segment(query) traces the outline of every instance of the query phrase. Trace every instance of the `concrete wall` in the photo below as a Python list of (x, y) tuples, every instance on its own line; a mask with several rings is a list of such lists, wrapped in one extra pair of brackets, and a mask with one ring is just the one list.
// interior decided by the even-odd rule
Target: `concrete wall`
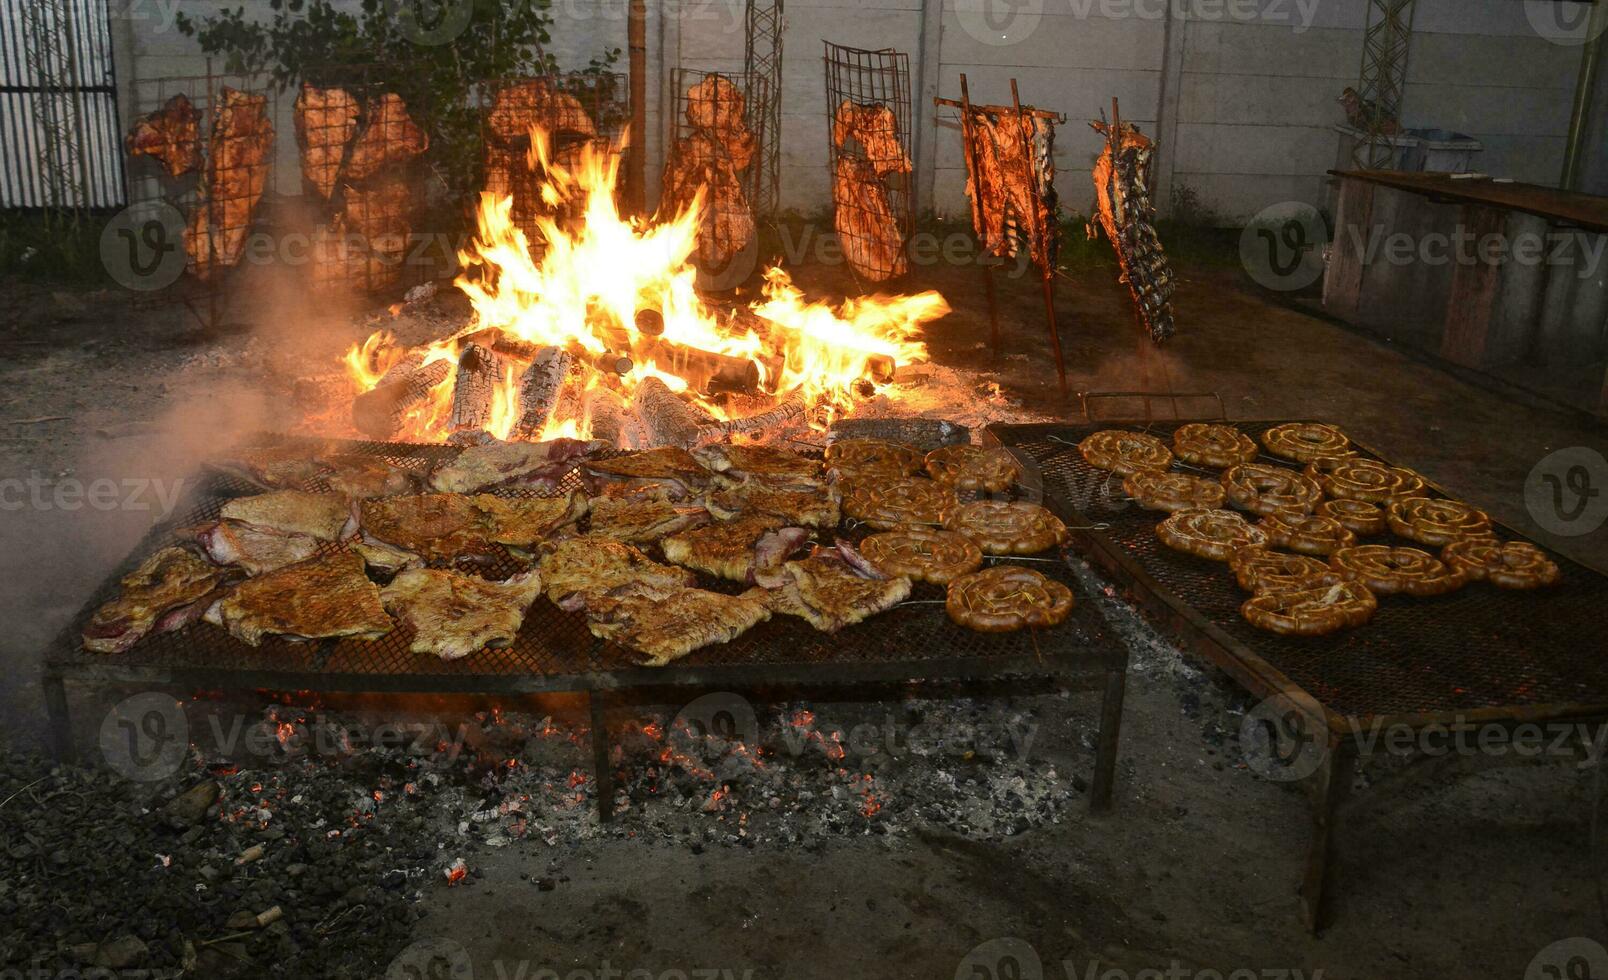
[[(1163, 16), (1159, 0), (788, 0), (783, 88), (782, 205), (807, 210), (830, 203), (822, 39), (869, 49), (892, 46), (911, 55), (919, 202), (945, 215), (964, 214), (964, 165), (953, 113), (932, 109), (932, 96), (959, 97), (959, 74), (967, 74), (974, 102), (1009, 102), (1009, 79), (1017, 78), (1023, 101), (1068, 114), (1058, 141), (1058, 189), (1067, 210), (1086, 212), (1093, 194), (1088, 173), (1101, 141), (1086, 125), (1119, 98), (1123, 117), (1159, 137), (1158, 204), (1183, 193), (1230, 224), (1279, 201), (1325, 202), (1325, 170), (1335, 165), (1343, 113), (1335, 98), (1358, 77), (1367, 0), (1188, 0), (1189, 17)], [(1404, 113), (1407, 126), (1459, 130), (1486, 144), (1475, 166), (1488, 172), (1548, 184), (1557, 180), (1581, 48), (1545, 40), (1527, 18), (1527, 5), (1509, 0), (1418, 0)], [(656, 189), (674, 104), (670, 81), (676, 69), (740, 70), (743, 56), (743, 0), (665, 0), (649, 3), (649, 187)], [(124, 90), (145, 98), (125, 101), (125, 113), (148, 110), (152, 88), (140, 80), (203, 72), (206, 63), (193, 42), (167, 27), (172, 0), (142, 0), (114, 26)], [(584, 67), (589, 58), (625, 44), (625, 0), (554, 0), (553, 51), (567, 67)], [(295, 191), (294, 148), (283, 140), (280, 190)], [(182, 7), (194, 16), (238, 4), (240, 0), (187, 0)], [(1594, 144), (1587, 173), (1608, 173)], [(290, 133), (288, 98), (281, 108), (282, 132)]]

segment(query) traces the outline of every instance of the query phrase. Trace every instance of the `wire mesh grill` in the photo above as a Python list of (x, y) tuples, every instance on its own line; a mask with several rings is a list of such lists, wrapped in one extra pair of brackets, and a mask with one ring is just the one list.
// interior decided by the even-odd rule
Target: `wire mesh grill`
[(762, 149), (760, 140), (769, 93), (768, 80), (764, 77), (682, 69), (674, 74), (677, 136), (666, 158), (660, 209), (667, 215), (690, 209), (698, 192), (704, 195), (696, 263), (704, 276), (700, 286), (715, 288), (736, 286), (753, 265), (739, 260), (756, 256), (757, 246), (754, 199)]
[(229, 275), (247, 258), (251, 235), (262, 225), (262, 203), (273, 179), (278, 111), (278, 93), (263, 75), (211, 74), (140, 79), (134, 84), (133, 98), (141, 116), (125, 144), (132, 211), (139, 214), (159, 204), (171, 207), (185, 224), (181, 230), (160, 223), (162, 241), (149, 240), (157, 225), (142, 229), (140, 245), (158, 249), (157, 260), (167, 249), (181, 249), (186, 259), (184, 276), (168, 290), (152, 292), (150, 302), (165, 302), (178, 295), (208, 327), (216, 326), (227, 311)]
[(908, 55), (891, 49), (870, 51), (824, 42), (830, 166), (833, 194), (835, 227), (846, 258), (858, 279), (879, 283), (903, 275), (909, 270), (905, 249), (912, 232), (914, 202), (911, 151), (911, 99)]
[(566, 222), (578, 220), (585, 205), (579, 199), (555, 207), (544, 202), (541, 191), (545, 176), (530, 164), (532, 127), (538, 127), (549, 134), (553, 165), (569, 169), (578, 167), (584, 146), (610, 150), (624, 133), (630, 118), (627, 75), (609, 72), (581, 71), (540, 76), (522, 76), (500, 79), (487, 87), (484, 109), (484, 190), (497, 196), (513, 198), (512, 220), (537, 250), (545, 239), (537, 226), (538, 218), (551, 218)]
[(756, 215), (773, 220), (780, 208), (781, 106), (784, 20), (782, 0), (748, 0), (745, 13), (745, 47), (744, 74), (749, 77), (762, 79), (765, 85), (765, 98), (754, 116), (757, 151), (753, 173), (751, 199)]
[[(1160, 543), (1153, 530), (1162, 516), (1127, 502), (1118, 476), (1089, 466), (1076, 446), (1086, 435), (1112, 425), (1077, 426), (993, 426), (988, 431), (1038, 464), (1047, 501), (1082, 526), (1109, 525), (1087, 535), (1098, 547), (1132, 556), (1149, 582), (1115, 568), (1127, 586), (1184, 602), (1242, 652), (1257, 656), (1334, 712), (1344, 716), (1451, 714), (1478, 709), (1510, 709), (1541, 705), (1608, 705), (1608, 662), (1601, 656), (1600, 625), (1608, 614), (1608, 577), (1554, 553), (1564, 577), (1557, 587), (1523, 594), (1476, 582), (1450, 595), (1429, 599), (1382, 595), (1374, 620), (1357, 629), (1317, 638), (1284, 637), (1253, 628), (1238, 614), (1245, 597), (1225, 565), (1173, 551)], [(1144, 428), (1167, 442), (1180, 422), (1161, 422)], [(1277, 422), (1232, 423), (1254, 438)], [(1388, 534), (1367, 542), (1419, 547)], [(1510, 528), (1497, 527), (1503, 538), (1525, 540)], [(1265, 455), (1259, 462), (1290, 466)]]
[[(571, 677), (628, 671), (641, 662), (631, 651), (592, 638), (582, 614), (564, 612), (543, 597), (532, 606), (513, 645), (505, 649), (487, 649), (451, 663), (407, 651), (414, 633), (403, 624), (379, 640), (307, 644), (271, 637), (254, 650), (213, 625), (204, 623), (144, 638), (125, 654), (103, 656), (82, 651), (77, 639), (93, 611), (116, 595), (118, 578), (168, 542), (173, 528), (214, 520), (226, 499), (260, 492), (237, 478), (219, 475), (198, 481), (195, 495), (172, 521), (152, 532), (82, 610), (46, 661), (62, 673), (103, 665), (140, 668), (206, 670), (225, 682), (228, 673), (245, 671), (290, 674), (353, 674), (412, 679), (476, 678), (494, 690), (498, 682), (544, 674)], [(1076, 656), (1118, 657), (1121, 653), (1098, 610), (1063, 564), (1038, 562), (1032, 566), (1066, 583), (1080, 598), (1070, 618), (1053, 629), (1001, 634), (978, 634), (951, 623), (940, 602), (943, 589), (918, 583), (910, 602), (833, 635), (818, 633), (795, 618), (779, 615), (726, 644), (706, 648), (651, 674), (652, 679), (674, 684), (679, 673), (725, 667), (819, 668), (820, 680), (831, 682), (850, 666), (908, 666), (907, 679), (936, 676), (936, 664), (951, 665), (941, 676), (954, 676), (954, 661), (974, 663), (981, 674), (998, 661), (1041, 663), (1048, 674), (1056, 661)], [(387, 443), (275, 439), (307, 446), (308, 451), (377, 457), (421, 474), (458, 451), (449, 447)], [(446, 566), (499, 581), (529, 567), (525, 562), (499, 549), (489, 564), (462, 562)], [(504, 489), (496, 493), (510, 497), (564, 495), (579, 486), (579, 474), (572, 470), (554, 490)], [(737, 584), (700, 576), (699, 587), (725, 592), (742, 591)], [(317, 477), (303, 487), (320, 493), (329, 487)]]

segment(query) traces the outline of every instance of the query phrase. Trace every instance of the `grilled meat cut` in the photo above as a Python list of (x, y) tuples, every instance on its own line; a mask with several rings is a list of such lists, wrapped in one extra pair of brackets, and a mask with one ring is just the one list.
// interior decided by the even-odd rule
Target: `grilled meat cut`
[(180, 536), (189, 536), (202, 550), (208, 559), (217, 564), (236, 566), (254, 576), (312, 557), (318, 549), (318, 539), (305, 533), (283, 532), (233, 520), (223, 520), (214, 523), (179, 531)]
[(723, 141), (705, 132), (696, 132), (673, 143), (668, 165), (664, 171), (661, 198), (661, 213), (673, 215), (687, 212), (701, 195), (703, 201), (697, 255), (700, 265), (711, 271), (721, 271), (754, 242), (756, 229), (753, 211), (745, 190), (738, 161), (742, 160), (745, 166), (752, 157), (752, 138), (734, 141), (740, 156), (734, 157)]
[(836, 146), (842, 149), (856, 142), (878, 178), (900, 173), (909, 173), (914, 167), (904, 148), (897, 116), (890, 106), (878, 102), (860, 103), (844, 100), (834, 113), (833, 128), (833, 139)]
[(242, 583), (212, 606), (205, 614), (206, 621), (222, 626), (247, 645), (258, 647), (265, 636), (280, 635), (298, 639), (337, 638), (375, 639), (389, 632), (394, 625), (381, 604), (379, 589), (365, 576), (363, 560), (351, 550), (342, 550), (285, 567)]
[(568, 611), (579, 611), (594, 597), (628, 584), (673, 588), (691, 586), (696, 580), (693, 572), (656, 563), (633, 547), (620, 542), (589, 535), (563, 539), (550, 546), (539, 564), (548, 598)]
[(320, 448), (289, 444), (285, 445), (243, 449), (223, 458), (206, 461), (203, 465), (214, 471), (235, 477), (264, 489), (275, 489), (295, 487), (316, 477), (323, 469), (317, 458)]
[(388, 545), (433, 560), (451, 559), (463, 555), (483, 555), (493, 550), (494, 529), (484, 513), (467, 497), (457, 494), (428, 494), (366, 500), (359, 503), (361, 531), (366, 541)]
[(741, 480), (778, 489), (811, 490), (822, 487), (825, 481), (821, 462), (787, 451), (763, 446), (714, 444), (696, 450), (694, 455), (705, 467), (731, 480)]
[(379, 98), (369, 101), (365, 107), (363, 128), (352, 147), (346, 175), (357, 180), (363, 180), (393, 164), (406, 163), (429, 148), (429, 136), (414, 122), (402, 98), (394, 93), (384, 93)]
[(159, 161), (170, 176), (177, 177), (196, 169), (200, 165), (199, 138), (200, 114), (186, 94), (180, 93), (173, 96), (158, 110), (139, 116), (125, 139), (125, 149), (130, 156), (147, 155)]
[(633, 583), (591, 600), (587, 608), (588, 626), (593, 635), (619, 644), (648, 656), (645, 666), (663, 666), (705, 646), (728, 642), (757, 624), (769, 620), (771, 613), (757, 588), (735, 597), (696, 589)]
[(416, 492), (421, 482), (418, 474), (391, 464), (379, 458), (340, 454), (321, 456), (321, 460), (330, 470), (324, 480), (334, 492), (348, 498), (359, 499), (392, 496)]
[(492, 109), (487, 118), (489, 133), (508, 145), (518, 145), (521, 140), (528, 141), (532, 128), (539, 128), (549, 134), (597, 135), (595, 125), (582, 104), (575, 96), (558, 90), (544, 80), (534, 79), (503, 87), (497, 92)]
[(187, 613), (238, 574), (209, 564), (182, 548), (170, 547), (157, 552), (121, 580), (119, 595), (96, 611), (84, 628), (82, 638), (85, 650), (101, 653), (123, 653), (149, 633), (177, 627), (176, 615), (188, 621)]
[(267, 112), (267, 96), (247, 93), (224, 86), (214, 118), (205, 177), (204, 200), (194, 209), (184, 238), (193, 273), (204, 280), (221, 267), (232, 267), (239, 261), (259, 203), (265, 190), (272, 161), (275, 131)]
[(404, 570), (380, 592), (382, 605), (416, 633), (409, 647), (410, 652), (435, 655), (443, 660), (456, 660), (487, 647), (505, 647), (511, 645), (531, 604), (542, 593), (539, 573), (530, 570), (498, 583), (458, 572), (429, 569)]
[(793, 527), (784, 538), (774, 538), (765, 549), (766, 563), (761, 566), (758, 554), (761, 541), (782, 528), (782, 519), (764, 515), (749, 515), (727, 522), (712, 524), (665, 538), (660, 544), (668, 561), (710, 574), (740, 582), (754, 582), (759, 573), (777, 568), (791, 552), (808, 540), (809, 532)]
[(1176, 332), (1171, 298), (1177, 285), (1155, 228), (1155, 209), (1151, 196), (1154, 143), (1130, 123), (1112, 124), (1100, 119), (1090, 124), (1107, 142), (1092, 171), (1099, 227), (1104, 229), (1116, 252), (1123, 278), (1153, 342), (1161, 344)]
[(895, 212), (889, 190), (870, 163), (851, 156), (838, 158), (833, 180), (834, 226), (846, 259), (855, 273), (867, 281), (878, 282), (904, 275), (908, 268), (905, 246), (906, 234), (900, 215)]
[(574, 491), (564, 497), (524, 499), (513, 499), (481, 494), (471, 499), (474, 507), (488, 518), (491, 525), (491, 540), (512, 547), (528, 548), (562, 530), (575, 524), (587, 515), (589, 506), (588, 498), (581, 491)]
[(350, 505), (345, 497), (295, 490), (282, 490), (247, 497), (233, 498), (222, 505), (219, 516), (225, 520), (248, 524), (263, 530), (314, 537), (326, 541), (339, 541), (355, 533)]
[(357, 130), (359, 113), (359, 104), (348, 91), (340, 88), (321, 89), (304, 83), (294, 105), (296, 135), (301, 151), (303, 175), (326, 200), (332, 196), (344, 159), (346, 150)]
[(766, 593), (766, 600), (773, 611), (805, 618), (818, 630), (831, 633), (885, 611), (907, 598), (911, 590), (911, 581), (908, 577), (883, 578), (862, 558), (856, 561), (848, 545), (841, 543), (838, 549), (820, 549), (808, 559), (786, 563), (783, 569), (784, 585)]
[(720, 520), (730, 520), (741, 514), (757, 514), (777, 517), (787, 524), (823, 529), (836, 528), (841, 521), (841, 493), (836, 483), (816, 490), (798, 490), (774, 489), (764, 484), (745, 481), (737, 486), (711, 493), (707, 498), (706, 506), (712, 515)]
[(558, 439), (542, 443), (495, 443), (465, 449), (454, 459), (439, 466), (431, 473), (429, 483), (434, 490), (447, 493), (471, 493), (501, 485), (515, 485), (540, 489), (553, 489), (569, 470), (607, 447), (604, 442)]
[(393, 576), (407, 569), (422, 567), (425, 560), (419, 556), (388, 545), (364, 542), (359, 540), (351, 543), (350, 548), (362, 558), (368, 569), (384, 576)]
[(679, 506), (667, 500), (652, 497), (622, 498), (599, 496), (590, 501), (591, 534), (631, 544), (646, 544), (705, 523), (709, 520), (709, 513), (701, 507)]
[(646, 484), (662, 486), (675, 499), (685, 499), (708, 485), (712, 476), (689, 451), (676, 447), (664, 447), (601, 460), (593, 460), (583, 464), (582, 473), (589, 488), (596, 494), (602, 486), (612, 483), (639, 486)]

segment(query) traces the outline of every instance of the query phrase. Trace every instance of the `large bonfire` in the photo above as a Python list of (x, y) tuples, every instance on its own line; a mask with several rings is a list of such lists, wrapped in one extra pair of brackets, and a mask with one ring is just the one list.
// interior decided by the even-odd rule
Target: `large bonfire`
[[(456, 334), (422, 348), (403, 349), (384, 331), (351, 348), (345, 362), (360, 392), (371, 391), (408, 359), (408, 370), (434, 367), (428, 392), (409, 407), (393, 435), (413, 441), (438, 442), (465, 435), (463, 362), (490, 336), (499, 338), (481, 411), (472, 420), (473, 436), (532, 440), (600, 436), (629, 444), (650, 442), (651, 426), (619, 427), (619, 411), (650, 411), (668, 395), (693, 418), (718, 424), (754, 411), (787, 406), (818, 427), (849, 411), (868, 391), (889, 381), (897, 367), (926, 360), (921, 325), (950, 311), (941, 294), (871, 296), (832, 305), (808, 302), (781, 267), (765, 270), (761, 299), (742, 307), (718, 311), (699, 296), (694, 258), (706, 201), (700, 192), (684, 211), (652, 220), (624, 219), (615, 202), (621, 148), (587, 146), (569, 166), (554, 157), (547, 134), (533, 130), (528, 165), (541, 177), (539, 193), (554, 213), (579, 213), (579, 219), (537, 218), (535, 243), (514, 223), (512, 198), (482, 194), (476, 242), (458, 256), (465, 270), (455, 283), (472, 302), (473, 321)], [(747, 391), (739, 403), (719, 397), (710, 363), (741, 366)], [(556, 376), (538, 377), (557, 364)]]

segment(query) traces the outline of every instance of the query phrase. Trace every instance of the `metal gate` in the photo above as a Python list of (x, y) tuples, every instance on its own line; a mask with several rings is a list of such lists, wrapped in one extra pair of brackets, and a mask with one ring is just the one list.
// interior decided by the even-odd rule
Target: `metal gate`
[(0, 154), (0, 207), (69, 210), (117, 208), (125, 198), (115, 80), (107, 0), (0, 0)]

